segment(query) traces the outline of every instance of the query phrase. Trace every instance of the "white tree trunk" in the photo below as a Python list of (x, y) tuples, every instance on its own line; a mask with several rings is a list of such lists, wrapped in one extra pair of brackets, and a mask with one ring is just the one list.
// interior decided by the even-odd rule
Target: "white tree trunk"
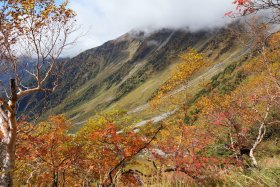
[[(1, 158), (2, 156), (1, 164), (2, 170), (1, 177), (1, 181), (0, 185), (6, 187), (12, 187), (13, 185), (13, 178), (15, 166), (15, 153), (16, 149), (17, 127), (16, 113), (17, 93), (17, 88), (16, 83), (14, 79), (11, 79), (11, 97), (8, 103), (5, 103), (3, 108), (3, 105), (3, 101), (1, 106), (0, 107), (0, 129), (3, 135), (3, 137), (1, 143), (2, 150), (1, 151)], [(7, 108), (5, 110), (4, 107), (5, 107)]]
[(8, 121), (6, 122), (2, 120), (0, 120), (0, 122), (2, 122), (1, 126), (7, 127), (7, 128), (1, 143), (2, 145), (1, 155), (2, 159), (2, 163), (1, 186), (8, 187), (14, 186), (13, 185), (13, 176), (15, 165), (15, 160), (16, 140), (16, 130), (17, 132), (16, 125), (16, 118), (14, 113), (9, 113), (8, 116)]
[(258, 136), (251, 149), (250, 148), (250, 152), (249, 155), (252, 161), (252, 165), (255, 167), (259, 166), (258, 165), (257, 161), (254, 155), (254, 152), (257, 147), (262, 141), (264, 137), (264, 136), (266, 133), (266, 128), (265, 123), (262, 123), (260, 127), (259, 126), (259, 131)]

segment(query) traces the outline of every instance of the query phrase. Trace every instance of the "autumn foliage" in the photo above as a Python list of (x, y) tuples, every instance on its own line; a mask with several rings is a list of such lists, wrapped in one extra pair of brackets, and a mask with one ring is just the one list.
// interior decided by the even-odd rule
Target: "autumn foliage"
[[(90, 119), (80, 130), (72, 134), (73, 125), (63, 116), (51, 117), (47, 120), (35, 125), (22, 122), (19, 126), (19, 136), (17, 153), (16, 178), (16, 184), (45, 186), (51, 184), (55, 186), (90, 186), (94, 185), (107, 186), (117, 185), (122, 186), (140, 186), (146, 183), (155, 183), (154, 177), (159, 177), (156, 182), (160, 183), (165, 178), (171, 181), (180, 180), (180, 184), (189, 185), (208, 185), (220, 180), (223, 175), (230, 172), (235, 168), (241, 170), (247, 167), (258, 167), (258, 148), (262, 143), (269, 128), (273, 128), (279, 122), (279, 67), (279, 33), (268, 38), (267, 45), (262, 52), (246, 61), (235, 66), (234, 72), (238, 75), (242, 72), (238, 85), (225, 93), (216, 88), (190, 102), (186, 96), (184, 103), (176, 103), (177, 110), (170, 116), (157, 124), (148, 124), (144, 127), (134, 128), (135, 121), (124, 111), (112, 111), (99, 114)], [(156, 102), (167, 101), (174, 90), (183, 85), (187, 85), (195, 73), (199, 73), (203, 67), (211, 65), (210, 59), (206, 59), (205, 55), (194, 50), (189, 50), (180, 56), (181, 62), (168, 81), (162, 85), (152, 103)]]
[[(210, 80), (205, 83), (203, 90), (196, 90), (177, 99), (177, 92), (187, 93), (191, 80), (199, 73), (210, 66), (215, 67), (215, 62), (205, 54), (192, 49), (188, 49), (178, 56), (179, 62), (176, 69), (167, 80), (156, 92), (151, 99), (151, 110), (170, 110), (172, 104), (172, 113), (161, 121), (140, 126), (135, 126), (138, 122), (135, 116), (131, 117), (127, 111), (114, 110), (96, 114), (83, 125), (80, 129), (63, 115), (53, 116), (34, 124), (27, 120), (19, 120), (16, 124), (16, 144), (13, 148), (16, 154), (16, 160), (13, 172), (8, 171), (13, 178), (14, 186), (98, 186), (102, 187), (123, 186), (138, 186), (160, 184), (166, 176), (174, 186), (179, 179), (181, 186), (207, 186), (223, 185), (222, 176), (235, 170), (243, 171), (249, 168), (250, 172), (259, 167), (260, 147), (266, 140), (272, 139), (280, 120), (280, 32), (266, 36), (261, 32), (255, 31), (261, 35), (254, 39), (258, 44), (251, 49), (252, 53), (241, 62), (233, 62)], [(63, 4), (57, 7), (52, 0), (40, 1), (12, 1), (7, 8), (9, 13), (1, 12), (9, 19), (0, 26), (6, 30), (6, 42), (2, 36), (0, 42), (0, 48), (13, 49), (17, 37), (31, 39), (30, 31), (40, 33), (40, 29), (44, 29), (46, 34), (51, 23), (64, 23), (74, 18), (75, 14)], [(243, 16), (263, 9), (262, 2), (268, 2), (267, 7), (273, 7), (279, 1), (266, 1), (236, 0), (237, 12)], [(45, 89), (43, 85), (48, 77), (48, 73), (39, 69), (37, 78), (33, 72), (29, 72), (39, 85), (31, 91), (41, 91)], [(34, 17), (34, 27), (29, 28), (21, 25), (28, 20), (23, 16), (31, 13)], [(2, 118), (6, 120), (4, 107), (10, 108), (2, 99), (0, 103), (0, 110)], [(28, 89), (18, 89), (18, 96), (24, 96), (28, 94)], [(9, 59), (9, 51), (2, 50), (2, 58)], [(38, 68), (47, 57), (39, 55)], [(267, 29), (266, 25), (262, 24), (260, 29)], [(4, 139), (3, 133), (0, 133), (0, 140)], [(35, 36), (34, 45), (38, 41)], [(162, 104), (167, 102), (168, 108)], [(54, 58), (58, 53), (52, 53)], [(2, 127), (8, 127), (4, 122)], [(4, 46), (7, 41), (10, 45)], [(11, 64), (6, 64), (5, 69)], [(235, 14), (231, 12), (226, 15)]]
[(198, 72), (201, 68), (206, 67), (209, 65), (209, 60), (204, 56), (206, 55), (202, 53), (198, 53), (195, 49), (189, 49), (188, 51), (180, 55), (180, 63), (177, 65), (176, 69), (172, 74), (168, 80), (159, 88), (152, 101), (151, 104), (155, 106), (159, 105), (161, 103), (162, 99), (167, 97), (171, 98), (173, 94), (172, 91), (177, 91), (175, 90), (179, 88), (179, 86), (188, 86), (188, 83), (194, 74)]
[[(17, 154), (18, 161), (16, 174), (20, 177), (17, 177), (19, 183), (30, 185), (35, 183), (41, 186), (51, 184), (54, 186), (60, 186), (66, 184), (70, 184), (74, 185), (74, 183), (69, 183), (69, 178), (72, 178), (75, 164), (79, 161), (81, 147), (74, 142), (74, 137), (68, 134), (70, 123), (62, 116), (55, 117), (52, 117), (47, 121), (30, 128), (32, 130), (28, 132), (24, 131), (20, 134), (18, 145)], [(30, 175), (25, 175), (27, 170)], [(26, 123), (23, 125), (32, 125), (27, 123)]]
[[(71, 44), (68, 39), (69, 35), (75, 31), (75, 14), (73, 10), (68, 7), (68, 1), (58, 3), (53, 0), (0, 0), (0, 69), (1, 77), (8, 78), (3, 83), (1, 80), (0, 109), (0, 127), (2, 135), (0, 156), (1, 158), (1, 174), (0, 185), (7, 186), (14, 186), (14, 175), (16, 164), (16, 155), (17, 147), (19, 122), (18, 103), (26, 96), (40, 92), (52, 92), (57, 88), (61, 71), (57, 70), (62, 66), (58, 64), (58, 59), (65, 47)], [(43, 154), (47, 158), (43, 158), (47, 166), (51, 162), (54, 179), (53, 184), (56, 185), (58, 174), (63, 164), (69, 160), (54, 162), (48, 157), (54, 157), (54, 152), (51, 156)], [(45, 145), (43, 140), (33, 140), (41, 143), (36, 151), (40, 152), (43, 147), (50, 147), (55, 151), (55, 144), (59, 144), (66, 139), (55, 141), (56, 137), (53, 141)], [(28, 59), (28, 66), (23, 59)], [(58, 136), (53, 134), (52, 137)]]
[[(107, 118), (101, 117), (90, 120), (88, 124), (76, 135), (68, 134), (72, 124), (63, 116), (50, 117), (48, 121), (35, 125), (28, 123), (21, 123), (22, 127), (18, 143), (17, 155), (16, 184), (25, 185), (34, 185), (45, 186), (51, 184), (54, 186), (76, 186), (97, 184), (108, 186), (115, 183), (118, 176), (123, 178), (127, 175), (125, 171), (126, 166), (133, 163), (138, 155), (147, 149), (159, 131), (159, 129), (146, 136), (132, 131), (121, 132), (115, 121), (109, 121), (109, 118), (113, 119), (115, 114)], [(128, 178), (131, 178), (132, 183), (137, 181), (129, 175)]]
[(279, 1), (275, 0), (234, 0), (232, 3), (236, 6), (236, 10), (232, 11), (226, 13), (225, 16), (235, 17), (242, 16), (246, 16), (251, 14), (255, 14), (262, 11), (266, 12), (267, 16), (260, 16), (264, 18), (268, 21), (266, 22), (279, 24), (280, 19), (279, 15), (280, 5)]

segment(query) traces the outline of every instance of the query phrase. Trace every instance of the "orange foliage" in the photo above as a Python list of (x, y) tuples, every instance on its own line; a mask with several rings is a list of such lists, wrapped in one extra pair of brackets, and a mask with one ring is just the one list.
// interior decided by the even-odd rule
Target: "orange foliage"
[[(35, 182), (39, 185), (48, 185), (46, 184), (60, 185), (71, 182), (71, 170), (74, 170), (73, 165), (77, 162), (80, 157), (79, 153), (80, 147), (74, 143), (72, 135), (66, 134), (71, 124), (62, 116), (57, 116), (55, 117), (51, 117), (47, 122), (43, 122), (34, 127), (30, 133), (22, 133), (19, 138), (20, 142), (17, 150), (18, 166), (17, 175), (19, 175), (18, 179), (23, 183), (28, 183), (32, 184)], [(26, 171), (29, 171), (30, 176), (26, 175)]]
[[(90, 130), (86, 128), (78, 135), (77, 140), (83, 144), (83, 153), (85, 157), (79, 168), (84, 168), (90, 176), (94, 176), (99, 179), (101, 184), (109, 184), (113, 183), (118, 172), (128, 164), (132, 162), (135, 156), (148, 146), (150, 139), (140, 134), (136, 133), (132, 131), (127, 131), (119, 129), (118, 125), (105, 118), (100, 117), (99, 121), (90, 121), (88, 126), (97, 125), (96, 127)], [(132, 177), (129, 174), (128, 177)], [(126, 176), (122, 176), (123, 179)]]

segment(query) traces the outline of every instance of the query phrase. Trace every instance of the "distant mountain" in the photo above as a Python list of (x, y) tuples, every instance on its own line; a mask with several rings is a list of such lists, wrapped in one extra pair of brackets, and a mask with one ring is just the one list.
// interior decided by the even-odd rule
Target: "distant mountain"
[[(32, 59), (23, 57), (19, 59), (18, 68), (18, 74), (23, 77), (26, 77), (28, 80), (28, 75), (26, 71), (24, 70), (28, 70), (32, 69), (33, 65), (32, 61), (34, 60)], [(0, 63), (0, 66), (2, 66), (0, 72), (0, 79), (3, 83), (8, 84), (9, 80), (10, 79), (15, 77), (14, 72), (10, 70), (12, 69), (11, 68), (7, 68), (7, 65), (4, 64), (4, 61), (2, 65), (2, 63)], [(7, 71), (8, 70), (9, 70), (11, 71)]]
[[(152, 33), (146, 34), (143, 32), (130, 32), (114, 40), (107, 42), (100, 46), (86, 51), (67, 61), (67, 65), (64, 69), (60, 87), (53, 93), (49, 95), (42, 94), (25, 98), (21, 103), (20, 112), (39, 113), (45, 110), (44, 115), (64, 113), (76, 122), (81, 122), (94, 115), (95, 112), (115, 107), (128, 110), (132, 110), (146, 103), (152, 96), (159, 86), (163, 84), (167, 79), (174, 66), (178, 61), (178, 56), (182, 53), (186, 52), (190, 47), (206, 53), (209, 57), (215, 61), (221, 61), (230, 58), (225, 64), (234, 57), (238, 59), (238, 50), (236, 46), (240, 45), (236, 37), (237, 37), (232, 31), (241, 26), (233, 24), (227, 27), (193, 32), (186, 30), (181, 30), (163, 29)], [(37, 98), (35, 103), (33, 98)]]

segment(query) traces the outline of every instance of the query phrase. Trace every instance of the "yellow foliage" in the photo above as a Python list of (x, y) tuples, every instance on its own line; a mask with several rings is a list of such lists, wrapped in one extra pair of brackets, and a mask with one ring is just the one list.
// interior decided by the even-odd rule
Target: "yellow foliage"
[(199, 53), (195, 50), (193, 49), (189, 49), (187, 53), (180, 55), (181, 63), (177, 66), (176, 70), (165, 84), (161, 86), (157, 94), (152, 102), (153, 105), (157, 105), (164, 96), (169, 92), (173, 90), (180, 85), (181, 85), (185, 83), (186, 84), (193, 75), (200, 69), (207, 64), (208, 64), (208, 60), (207, 59), (203, 53)]

